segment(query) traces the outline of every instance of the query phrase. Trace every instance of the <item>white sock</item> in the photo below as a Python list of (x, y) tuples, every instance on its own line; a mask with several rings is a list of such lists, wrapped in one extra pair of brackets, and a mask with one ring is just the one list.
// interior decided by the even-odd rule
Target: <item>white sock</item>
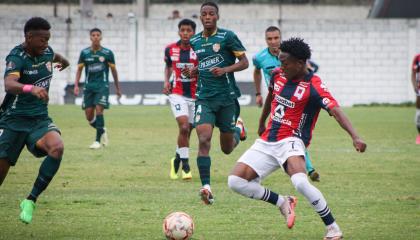
[(335, 221), (332, 215), (330, 210), (327, 205), (327, 203), (321, 192), (314, 186), (309, 182), (305, 173), (297, 173), (291, 176), (291, 180), (294, 186), (298, 192), (305, 196), (305, 197), (320, 216), (326, 225), (330, 225)]
[(284, 201), (284, 197), (267, 189), (260, 185), (258, 179), (250, 181), (234, 175), (230, 175), (228, 178), (228, 184), (229, 188), (242, 195), (246, 197), (264, 201), (269, 202), (279, 207)]
[(92, 120), (88, 122), (91, 124), (95, 122), (96, 120), (96, 116), (94, 116)]
[(177, 152), (180, 156), (180, 158), (188, 159), (189, 157), (189, 148), (187, 147), (180, 147), (182, 148), (178, 148)]

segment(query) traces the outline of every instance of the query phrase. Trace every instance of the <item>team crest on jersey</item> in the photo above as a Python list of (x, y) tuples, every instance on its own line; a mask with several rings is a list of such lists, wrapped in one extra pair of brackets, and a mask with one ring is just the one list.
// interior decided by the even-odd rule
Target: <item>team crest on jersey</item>
[(48, 71), (51, 72), (52, 72), (52, 64), (49, 60), (45, 65)]
[(220, 44), (219, 43), (215, 43), (215, 45), (214, 43), (212, 47), (214, 52), (218, 52), (220, 49)]
[(195, 60), (197, 59), (197, 56), (195, 52), (191, 50), (190, 53), (190, 59)]
[(100, 62), (104, 62), (105, 60), (106, 59), (102, 56), (100, 56), (99, 59)]

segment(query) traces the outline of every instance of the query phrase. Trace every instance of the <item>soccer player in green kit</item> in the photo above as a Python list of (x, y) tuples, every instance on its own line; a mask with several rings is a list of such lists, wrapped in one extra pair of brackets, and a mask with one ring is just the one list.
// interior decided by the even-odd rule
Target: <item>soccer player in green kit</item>
[(59, 168), (64, 148), (59, 129), (54, 124), (48, 114), (48, 92), (53, 71), (52, 64), (58, 63), (55, 67), (61, 71), (69, 65), (68, 61), (60, 55), (54, 52), (48, 44), (50, 36), (50, 24), (44, 18), (34, 17), (27, 21), (24, 27), (25, 42), (13, 48), (6, 58), (6, 68), (4, 80), (6, 95), (1, 106), (0, 129), (0, 186), (7, 175), (10, 166), (14, 166), (24, 146), (36, 157), (46, 157), (40, 166), (39, 173), (34, 183), (32, 190), (26, 199), (22, 201), (20, 205), (21, 209), (20, 218), (24, 223), (31, 223), (36, 201), (38, 197), (47, 187)]
[(231, 153), (240, 140), (245, 140), (246, 135), (242, 120), (238, 119), (240, 111), (239, 103), (237, 99), (240, 95), (240, 91), (236, 84), (234, 76), (234, 72), (240, 71), (246, 69), (249, 64), (245, 53), (245, 49), (236, 35), (231, 31), (223, 29), (217, 27), (217, 22), (219, 18), (219, 10), (216, 3), (210, 1), (202, 4), (200, 11), (200, 17), (204, 30), (191, 38), (190, 43), (199, 60), (198, 68), (186, 69), (182, 72), (190, 76), (198, 73), (199, 78), (198, 81), (196, 106), (195, 111), (195, 125), (199, 141), (199, 147), (197, 161), (198, 168), (202, 185), (200, 192), (201, 199), (206, 205), (214, 203), (214, 198), (210, 186), (210, 172), (211, 160), (209, 154), (214, 125), (220, 129), (220, 140), (221, 150), (226, 154)]
[(104, 119), (104, 109), (109, 109), (109, 81), (108, 77), (110, 68), (113, 76), (117, 97), (121, 98), (121, 93), (119, 84), (118, 75), (115, 64), (114, 55), (112, 51), (106, 48), (102, 47), (100, 43), (102, 39), (102, 33), (100, 29), (96, 28), (90, 30), (90, 39), (92, 43), (91, 46), (82, 50), (79, 58), (74, 89), (74, 93), (77, 97), (79, 93), (79, 83), (84, 66), (85, 68), (85, 81), (83, 101), (82, 107), (85, 111), (86, 118), (91, 126), (96, 129), (96, 136), (95, 141), (88, 147), (92, 149), (97, 149), (101, 148), (101, 144), (105, 146), (108, 144), (108, 137), (105, 126)]

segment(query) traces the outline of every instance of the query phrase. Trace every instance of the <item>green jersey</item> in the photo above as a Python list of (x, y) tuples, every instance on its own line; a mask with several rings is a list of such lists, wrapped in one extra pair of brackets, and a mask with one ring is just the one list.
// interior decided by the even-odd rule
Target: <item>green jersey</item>
[(98, 90), (109, 87), (109, 67), (113, 67), (115, 64), (114, 55), (112, 51), (102, 46), (100, 50), (94, 51), (89, 47), (82, 50), (78, 62), (78, 66), (85, 66), (85, 84), (84, 89), (93, 90)]
[[(4, 77), (5, 77), (11, 74), (18, 76), (19, 78), (18, 82), (24, 84), (29, 84), (44, 88), (48, 91), (52, 77), (52, 65), (54, 57), (54, 52), (51, 47), (48, 47), (41, 56), (33, 57), (28, 54), (24, 51), (23, 45), (19, 45), (12, 49), (8, 56), (6, 58), (6, 69)], [(35, 117), (44, 116), (48, 116), (47, 102), (37, 98), (30, 93), (23, 93), (15, 95), (13, 94), (7, 93), (1, 107), (2, 113), (11, 116)]]
[(203, 37), (203, 31), (193, 36), (190, 40), (191, 45), (199, 60), (198, 66), (199, 76), (197, 91), (197, 99), (207, 99), (217, 97), (228, 97), (236, 99), (241, 95), (239, 88), (237, 87), (233, 72), (225, 74), (219, 77), (214, 76), (210, 71), (213, 67), (226, 67), (234, 64), (237, 57), (241, 56), (245, 51), (245, 49), (238, 37), (231, 31), (219, 28), (209, 37)]

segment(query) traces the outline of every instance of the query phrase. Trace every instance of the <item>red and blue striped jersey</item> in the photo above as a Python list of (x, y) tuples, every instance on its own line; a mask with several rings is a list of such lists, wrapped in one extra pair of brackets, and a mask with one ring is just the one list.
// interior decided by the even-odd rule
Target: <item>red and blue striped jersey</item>
[(175, 94), (181, 95), (188, 98), (196, 98), (197, 79), (196, 77), (190, 78), (187, 77), (182, 74), (181, 70), (186, 67), (190, 68), (194, 67), (198, 65), (198, 59), (195, 53), (191, 47), (187, 48), (182, 48), (179, 40), (178, 42), (170, 44), (165, 48), (165, 55), (164, 60), (167, 66), (168, 67), (172, 67), (173, 72), (172, 79), (172, 93)]
[(420, 89), (420, 54), (417, 54), (414, 58), (413, 60), (412, 67), (413, 72), (417, 73), (416, 74), (417, 88), (419, 91)]
[(276, 69), (273, 73), (269, 88), (272, 92), (273, 99), (271, 105), (271, 111), (269, 120), (266, 129), (261, 136), (261, 139), (268, 142), (276, 142), (289, 137), (298, 137), (304, 142), (306, 146), (309, 146), (313, 131), (321, 108), (328, 111), (338, 105), (337, 101), (331, 95), (328, 90), (319, 77), (311, 72), (301, 80), (293, 81), (288, 81), (282, 74), (280, 69)]

